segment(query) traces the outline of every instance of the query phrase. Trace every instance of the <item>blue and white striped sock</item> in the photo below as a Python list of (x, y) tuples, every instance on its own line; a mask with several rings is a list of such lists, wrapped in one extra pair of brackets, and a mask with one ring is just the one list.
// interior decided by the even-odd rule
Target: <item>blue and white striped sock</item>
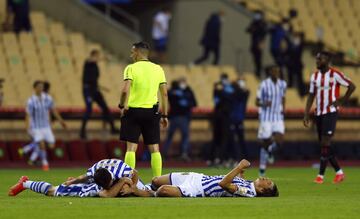
[(259, 169), (264, 171), (262, 172), (264, 173), (266, 168), (268, 156), (268, 153), (266, 149), (262, 148), (260, 150), (260, 154)]
[(27, 153), (34, 149), (38, 144), (37, 142), (31, 142), (31, 143), (23, 147), (24, 154), (25, 153)]
[(23, 186), (26, 188), (38, 193), (44, 194), (46, 195), (48, 191), (51, 186), (51, 184), (46, 182), (41, 181), (37, 182), (38, 181), (31, 181), (29, 180), (25, 182), (24, 181)]
[(30, 160), (34, 162), (38, 157), (40, 153), (40, 148), (38, 144), (34, 149), (32, 153), (31, 152)]
[(47, 153), (46, 150), (40, 150), (40, 158), (42, 162), (42, 165), (48, 165), (47, 157)]

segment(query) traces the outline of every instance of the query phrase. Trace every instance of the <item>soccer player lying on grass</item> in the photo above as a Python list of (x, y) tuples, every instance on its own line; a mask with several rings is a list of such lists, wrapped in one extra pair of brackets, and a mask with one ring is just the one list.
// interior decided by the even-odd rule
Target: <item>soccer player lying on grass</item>
[(152, 187), (158, 188), (154, 196), (163, 197), (277, 197), (279, 194), (277, 187), (274, 182), (266, 178), (259, 178), (254, 181), (250, 181), (243, 179), (243, 174), (245, 169), (251, 165), (248, 160), (243, 159), (238, 165), (225, 176), (209, 176), (197, 173), (172, 173), (158, 177), (155, 177), (152, 182)]
[[(29, 189), (35, 192), (43, 194), (47, 196), (62, 197), (62, 196), (77, 197), (99, 197), (106, 198), (122, 196), (121, 189), (132, 186), (134, 184), (130, 178), (124, 177), (120, 179), (112, 186), (108, 189), (103, 189), (95, 183), (91, 183), (85, 184), (84, 183), (67, 185), (62, 184), (57, 186), (54, 186), (47, 182), (41, 181), (30, 181), (27, 176), (22, 176), (17, 184), (10, 188), (9, 192), (9, 196), (15, 196), (24, 190)], [(134, 195), (146, 197), (147, 196), (151, 197), (153, 192), (148, 191), (148, 192), (141, 190), (133, 189)]]

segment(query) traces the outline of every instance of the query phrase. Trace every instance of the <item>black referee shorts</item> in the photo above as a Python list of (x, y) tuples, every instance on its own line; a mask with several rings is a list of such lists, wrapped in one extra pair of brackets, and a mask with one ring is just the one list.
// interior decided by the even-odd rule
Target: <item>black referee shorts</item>
[(120, 140), (129, 142), (134, 143), (138, 143), (140, 134), (142, 134), (145, 145), (154, 144), (159, 144), (160, 140), (160, 124), (159, 124), (161, 116), (156, 106), (153, 108), (129, 108), (121, 119)]
[(335, 113), (328, 113), (323, 115), (317, 116), (315, 116), (315, 120), (317, 128), (318, 136), (318, 137), (321, 142), (321, 137), (324, 136), (333, 136), (335, 132), (336, 126), (337, 116), (337, 112), (333, 112)]

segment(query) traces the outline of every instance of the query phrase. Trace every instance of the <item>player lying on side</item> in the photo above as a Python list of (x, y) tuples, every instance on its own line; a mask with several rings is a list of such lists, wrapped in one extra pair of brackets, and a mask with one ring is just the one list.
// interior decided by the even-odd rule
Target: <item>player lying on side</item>
[[(54, 186), (47, 182), (41, 181), (30, 181), (27, 176), (22, 176), (17, 184), (10, 188), (8, 195), (11, 196), (15, 196), (25, 190), (28, 189), (37, 193), (43, 194), (47, 196), (58, 197), (62, 197), (66, 196), (71, 197), (96, 197), (109, 198), (116, 197), (127, 196), (122, 193), (121, 189), (127, 189), (134, 185), (134, 184), (130, 178), (124, 177), (120, 179), (109, 188), (108, 189), (104, 189), (94, 183), (89, 183), (87, 184), (83, 183), (67, 185), (62, 184), (57, 186)], [(153, 196), (153, 192), (149, 191), (134, 189), (133, 187), (133, 195), (138, 196), (145, 197), (149, 197)]]
[[(109, 190), (119, 181), (123, 178), (130, 178), (132, 183), (126, 183), (130, 186), (139, 188), (139, 193), (144, 192), (141, 196), (149, 196), (144, 184), (139, 179), (137, 172), (127, 165), (121, 160), (117, 159), (105, 159), (96, 163), (88, 169), (86, 174), (80, 176), (75, 178), (73, 177), (69, 177), (66, 182), (65, 182), (57, 188), (57, 191), (62, 191), (66, 194), (56, 196), (66, 196), (73, 191), (77, 191), (80, 194), (79, 190), (84, 189), (84, 191), (92, 190), (92, 191), (96, 192), (98, 187), (104, 190)], [(47, 194), (49, 189), (51, 185), (49, 183), (41, 182), (33, 182), (36, 184), (26, 183), (29, 179), (26, 177), (22, 177), (17, 184), (12, 187), (9, 192), (9, 195), (12, 196), (16, 195), (27, 188), (39, 193)], [(85, 192), (85, 194), (81, 196), (97, 196)], [(113, 197), (117, 196), (111, 192)], [(72, 196), (79, 196), (81, 195), (76, 194)], [(122, 189), (122, 185), (118, 190)]]
[(249, 161), (243, 159), (238, 165), (225, 176), (209, 176), (197, 173), (172, 173), (158, 177), (155, 177), (152, 182), (152, 187), (158, 188), (155, 194), (158, 197), (277, 197), (279, 194), (276, 184), (271, 180), (267, 178), (259, 178), (254, 181), (251, 181), (243, 179), (243, 174), (245, 169), (250, 166)]

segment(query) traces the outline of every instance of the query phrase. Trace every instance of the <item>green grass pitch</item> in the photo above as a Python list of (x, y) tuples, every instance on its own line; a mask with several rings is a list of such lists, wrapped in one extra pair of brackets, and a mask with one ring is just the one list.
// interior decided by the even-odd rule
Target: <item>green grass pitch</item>
[[(191, 218), (240, 218), (244, 219), (253, 218), (289, 218), (293, 219), (326, 218), (344, 218), (349, 219), (360, 218), (360, 168), (345, 168), (346, 179), (341, 185), (335, 185), (331, 183), (334, 174), (332, 169), (328, 169), (324, 185), (317, 185), (311, 182), (316, 175), (316, 170), (309, 168), (275, 168), (268, 171), (268, 176), (274, 179), (280, 191), (280, 197), (276, 198), (115, 198), (111, 199), (89, 198), (60, 198), (48, 197), (28, 191), (23, 192), (16, 197), (7, 197), (8, 187), (15, 183), (21, 175), (27, 175), (33, 180), (43, 180), (55, 184), (61, 183), (69, 176), (76, 176), (84, 173), (85, 169), (53, 169), (49, 172), (43, 172), (39, 170), (0, 170), (0, 218), (65, 218), (69, 219), (92, 218), (147, 218), (151, 219), (168, 218), (180, 218), (184, 219)], [(227, 169), (192, 169), (164, 169), (163, 174), (172, 171), (195, 171), (213, 175), (227, 173)], [(151, 178), (151, 169), (139, 169), (140, 177), (147, 183)], [(254, 168), (250, 168), (245, 175), (249, 180), (256, 177), (258, 171)]]

